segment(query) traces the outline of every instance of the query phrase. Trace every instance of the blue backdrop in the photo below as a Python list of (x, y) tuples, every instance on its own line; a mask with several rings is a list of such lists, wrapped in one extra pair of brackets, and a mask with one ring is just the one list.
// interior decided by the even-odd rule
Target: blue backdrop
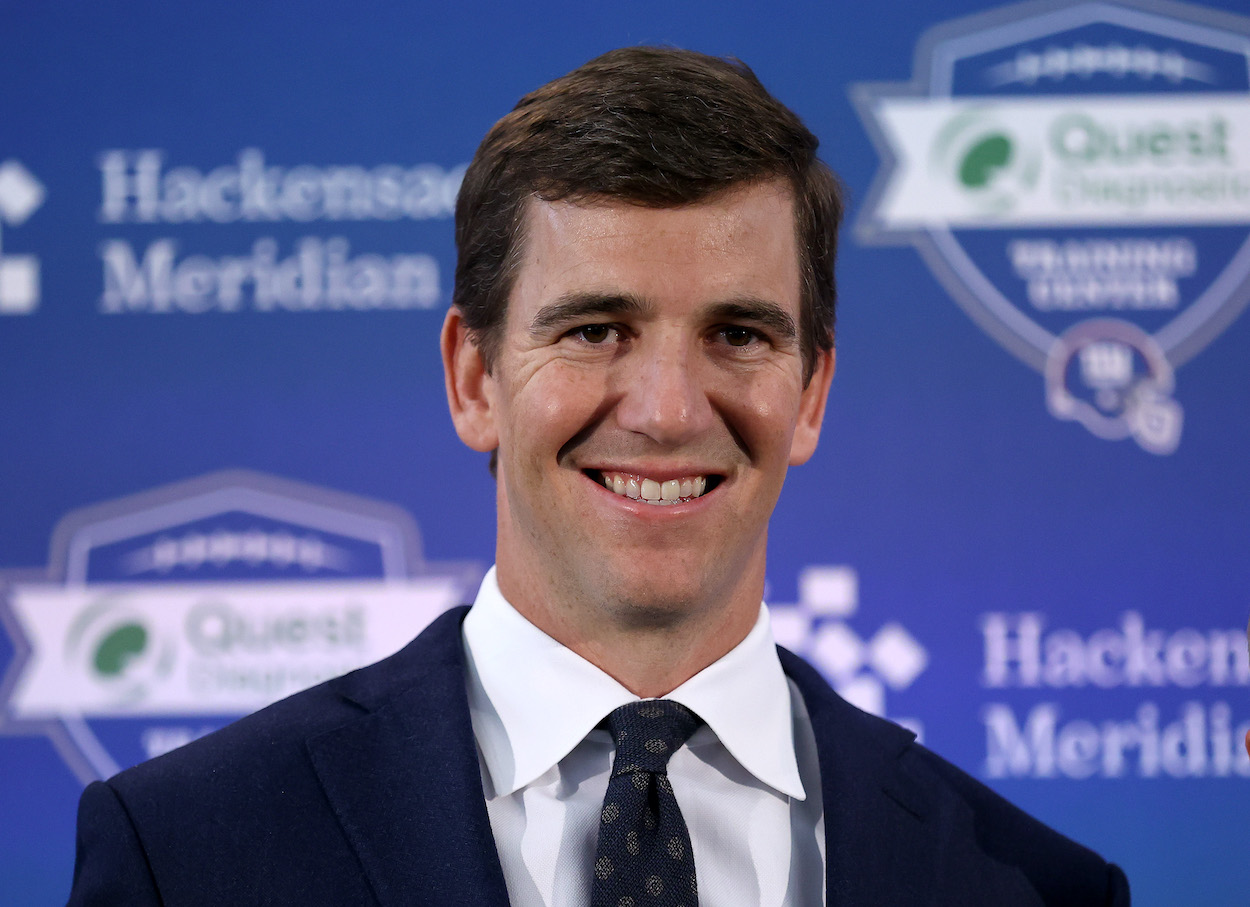
[(436, 341), (455, 268), (450, 213), (460, 174), (486, 129), (526, 91), (619, 44), (666, 43), (743, 58), (809, 124), (850, 191), (851, 209), (840, 258), (839, 358), (821, 450), (791, 476), (774, 521), (768, 575), (779, 630), (855, 701), (918, 728), (927, 744), (1056, 827), (1123, 865), (1140, 904), (1243, 904), (1250, 884), (1245, 624), (1250, 608), (1250, 317), (1244, 316), (1250, 222), (1250, 19), (1233, 16), (1245, 3), (1051, 3), (992, 8), (969, 0), (876, 3), (386, 4), (7, 4), (0, 18), (0, 630), (0, 904), (58, 903), (69, 892), (76, 799), (86, 780), (173, 746), (279, 694), (400, 642), (401, 628), (465, 596), (493, 555), (493, 489), (484, 458), (461, 447), (447, 418)]

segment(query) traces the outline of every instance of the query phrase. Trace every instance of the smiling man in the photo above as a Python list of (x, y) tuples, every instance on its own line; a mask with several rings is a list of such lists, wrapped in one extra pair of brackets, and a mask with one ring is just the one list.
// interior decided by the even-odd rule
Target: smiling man
[(834, 361), (831, 350), (814, 349), (807, 364), (800, 344), (801, 298), (793, 193), (784, 180), (770, 176), (672, 209), (612, 200), (530, 201), (524, 216), (521, 256), (493, 361), (488, 369), (459, 308), (448, 313), (444, 339), (452, 412), (462, 439), (480, 451), (498, 450), (497, 581), (504, 598), (529, 621), (640, 696), (663, 696), (725, 654), (745, 638), (760, 614), (768, 523), (788, 466), (808, 460), (815, 447)]
[[(763, 596), (768, 525), (789, 467), (807, 462), (816, 448), (833, 371), (834, 253), (841, 203), (836, 181), (815, 155), (816, 139), (739, 64), (679, 51), (636, 48), (610, 53), (529, 95), (488, 134), (467, 174), (457, 213), (460, 256), (456, 297), (442, 335), (450, 410), (464, 443), (493, 455), (497, 482), (497, 563), (463, 625), (470, 709), (493, 836), (512, 903), (554, 905), (910, 903), (1127, 903), (1127, 886), (1118, 870), (1019, 813), (973, 781), (913, 744), (909, 734), (847, 707), (806, 665), (773, 647)], [(638, 767), (623, 712), (655, 699), (689, 717), (688, 736), (662, 740), (666, 758), (652, 768), (674, 796), (655, 796), (623, 851), (612, 847), (624, 818), (613, 785)]]
[(452, 421), (467, 446), (490, 455), (497, 488), (496, 560), (471, 609), (450, 611), (394, 657), (285, 700), (200, 741), (87, 789), (82, 799), (73, 904), (460, 904), (580, 907), (801, 907), (826, 904), (1127, 905), (1128, 887), (1119, 869), (1039, 823), (916, 743), (912, 734), (845, 704), (811, 667), (774, 646), (763, 597), (768, 525), (788, 470), (813, 456), (833, 375), (834, 253), (842, 205), (836, 180), (815, 155), (817, 139), (739, 63), (674, 49), (632, 48), (609, 53), (528, 95), (488, 133), (467, 172), (457, 206), (457, 289), (440, 338)]

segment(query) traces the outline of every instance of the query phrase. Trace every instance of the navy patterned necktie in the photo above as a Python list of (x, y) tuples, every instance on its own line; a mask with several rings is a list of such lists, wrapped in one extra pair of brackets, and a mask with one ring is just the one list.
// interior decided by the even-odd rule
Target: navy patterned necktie
[(608, 715), (607, 724), (616, 744), (616, 754), (601, 814), (590, 907), (696, 907), (698, 901), (695, 868), (689, 834), (667, 776), (668, 760), (703, 722), (682, 704), (667, 700), (647, 700), (624, 705)]

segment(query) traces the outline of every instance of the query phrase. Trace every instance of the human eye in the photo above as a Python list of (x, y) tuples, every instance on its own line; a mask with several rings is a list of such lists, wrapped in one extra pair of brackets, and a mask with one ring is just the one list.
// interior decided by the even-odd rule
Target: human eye
[(599, 345), (620, 339), (620, 332), (613, 324), (590, 324), (580, 326), (569, 332), (568, 336), (587, 344)]
[(738, 348), (747, 348), (766, 340), (763, 334), (755, 329), (740, 325), (725, 325), (718, 328), (716, 332), (716, 338), (728, 346)]

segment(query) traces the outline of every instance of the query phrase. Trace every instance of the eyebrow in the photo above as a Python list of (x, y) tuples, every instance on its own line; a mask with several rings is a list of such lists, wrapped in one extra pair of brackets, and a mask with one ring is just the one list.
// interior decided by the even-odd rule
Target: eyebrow
[(742, 321), (753, 322), (769, 330), (780, 341), (794, 341), (798, 335), (796, 324), (792, 316), (776, 303), (755, 297), (747, 296), (719, 303), (711, 307), (708, 314), (713, 320)]
[(641, 298), (630, 294), (615, 293), (575, 292), (563, 295), (553, 302), (542, 307), (530, 322), (529, 329), (531, 335), (541, 336), (557, 328), (589, 318), (646, 315), (652, 310), (652, 306)]
[[(542, 336), (558, 328), (590, 318), (612, 318), (628, 315), (638, 317), (654, 313), (654, 306), (643, 298), (627, 293), (572, 292), (539, 309), (530, 323), (529, 330), (532, 336)], [(794, 341), (799, 334), (792, 316), (776, 303), (753, 296), (744, 296), (713, 304), (704, 313), (708, 321), (750, 322), (767, 329), (780, 341)]]

